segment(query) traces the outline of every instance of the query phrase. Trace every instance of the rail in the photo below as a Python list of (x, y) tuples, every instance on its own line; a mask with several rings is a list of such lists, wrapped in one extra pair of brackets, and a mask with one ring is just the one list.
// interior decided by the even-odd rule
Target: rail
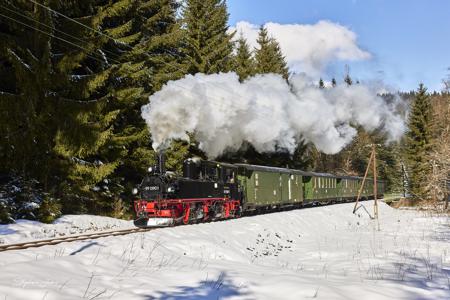
[(79, 235), (63, 236), (55, 238), (30, 241), (18, 243), (0, 245), (0, 252), (14, 250), (20, 250), (29, 248), (38, 247), (49, 245), (54, 245), (65, 242), (69, 242), (86, 240), (91, 239), (96, 239), (104, 237), (125, 235), (135, 233), (148, 231), (153, 230), (160, 227), (153, 227), (151, 228), (135, 228), (125, 229), (110, 231), (97, 232)]

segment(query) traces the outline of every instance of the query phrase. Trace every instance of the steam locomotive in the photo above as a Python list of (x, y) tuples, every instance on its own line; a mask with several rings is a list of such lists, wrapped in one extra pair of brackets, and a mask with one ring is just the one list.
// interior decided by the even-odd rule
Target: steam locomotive
[[(164, 156), (160, 154), (158, 165), (150, 168), (149, 172), (140, 185), (133, 192), (137, 198), (134, 202), (136, 217), (134, 224), (139, 227), (166, 226), (236, 218), (244, 214), (257, 213), (286, 208), (296, 208), (315, 205), (354, 201), (362, 182), (362, 177), (346, 176), (336, 176), (331, 174), (307, 172), (299, 170), (244, 164), (231, 164), (192, 158), (185, 161), (183, 165), (183, 173), (181, 177), (165, 170)], [(362, 199), (369, 199), (375, 197), (382, 197), (385, 189), (384, 181), (377, 181), (377, 190), (373, 189), (374, 180), (366, 180), (361, 193)]]

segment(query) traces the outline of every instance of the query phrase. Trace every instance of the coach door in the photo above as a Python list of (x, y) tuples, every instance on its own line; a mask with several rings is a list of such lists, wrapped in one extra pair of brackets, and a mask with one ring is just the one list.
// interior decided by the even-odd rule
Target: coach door
[(280, 201), (282, 203), (288, 203), (291, 195), (292, 193), (292, 189), (293, 187), (291, 185), (290, 178), (289, 174), (281, 173), (280, 174), (280, 196), (281, 194)]

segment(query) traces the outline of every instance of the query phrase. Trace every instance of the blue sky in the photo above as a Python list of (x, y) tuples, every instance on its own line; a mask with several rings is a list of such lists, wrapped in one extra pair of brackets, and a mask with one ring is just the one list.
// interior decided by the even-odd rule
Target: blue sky
[[(301, 24), (313, 24), (321, 20), (327, 20), (347, 27), (359, 36), (357, 42), (360, 48), (372, 53), (372, 57), (369, 61), (355, 62), (348, 62), (352, 77), (364, 80), (381, 80), (396, 89), (407, 90), (416, 89), (419, 83), (423, 81), (430, 90), (441, 90), (441, 80), (450, 72), (446, 69), (450, 66), (450, 0), (308, 0), (227, 0), (230, 17), (230, 25), (234, 26), (237, 21), (247, 21), (253, 24), (261, 25), (267, 22), (274, 22), (284, 24), (296, 23)], [(343, 77), (345, 61), (331, 64), (327, 69), (324, 77)]]

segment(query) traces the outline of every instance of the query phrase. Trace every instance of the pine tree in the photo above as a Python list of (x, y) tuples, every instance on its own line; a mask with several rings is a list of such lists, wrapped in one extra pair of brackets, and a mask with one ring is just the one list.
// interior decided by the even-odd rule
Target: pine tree
[(427, 90), (423, 84), (420, 84), (410, 112), (408, 124), (408, 131), (406, 137), (406, 145), (405, 150), (410, 170), (410, 188), (412, 193), (415, 198), (423, 198), (425, 195), (425, 187), (426, 177), (430, 171), (430, 165), (427, 159), (428, 152), (430, 151), (432, 139), (431, 128), (431, 107), (429, 95), (427, 94)]
[(231, 41), (233, 34), (228, 34), (228, 14), (225, 0), (187, 0), (182, 20), (183, 26), (185, 28), (184, 51), (186, 58), (187, 69), (189, 74), (202, 73), (209, 74), (229, 71), (232, 67), (232, 55), (233, 45)]
[(259, 47), (255, 50), (256, 70), (258, 74), (270, 73), (274, 73), (282, 75), (287, 81), (289, 75), (289, 71), (284, 57), (282, 53), (279, 45), (277, 41), (273, 38), (269, 36), (267, 29), (263, 26), (261, 26), (259, 31), (259, 35), (257, 40)]
[(319, 87), (320, 88), (322, 89), (325, 88), (324, 82), (322, 78), (319, 79), (319, 85), (318, 83)]
[(241, 81), (245, 80), (246, 78), (255, 74), (255, 63), (248, 45), (244, 37), (241, 35), (237, 42), (237, 46), (235, 60), (235, 64), (234, 69), (239, 76)]

